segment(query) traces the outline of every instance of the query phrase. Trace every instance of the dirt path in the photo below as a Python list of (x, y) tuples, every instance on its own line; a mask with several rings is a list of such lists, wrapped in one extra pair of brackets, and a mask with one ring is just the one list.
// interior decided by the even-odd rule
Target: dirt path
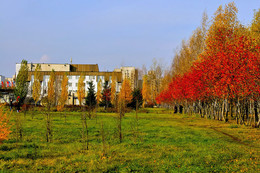
[[(248, 147), (255, 148), (259, 149), (260, 147), (252, 145), (249, 144), (244, 142), (240, 139), (237, 137), (230, 134), (219, 129), (221, 127), (212, 127), (212, 125), (198, 125), (195, 123), (188, 122), (183, 120), (184, 119), (174, 119), (178, 121), (176, 122), (179, 122), (188, 126), (202, 128), (211, 129), (218, 133), (220, 133), (230, 138), (235, 142)], [(212, 121), (214, 121), (213, 119)]]
[(245, 143), (238, 138), (232, 135), (222, 131), (216, 128), (212, 127), (210, 127), (210, 129), (214, 129), (213, 130), (222, 134), (229, 137), (234, 141), (240, 144), (251, 147), (255, 148), (259, 148), (260, 147), (252, 146), (249, 144)]

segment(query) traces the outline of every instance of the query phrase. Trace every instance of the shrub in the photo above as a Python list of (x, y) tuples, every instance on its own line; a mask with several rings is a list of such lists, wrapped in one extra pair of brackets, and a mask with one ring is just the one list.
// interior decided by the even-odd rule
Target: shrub
[(8, 140), (9, 134), (11, 133), (10, 129), (11, 127), (9, 123), (9, 119), (10, 117), (6, 114), (8, 113), (4, 113), (3, 108), (4, 107), (0, 106), (0, 142), (1, 144), (4, 140)]

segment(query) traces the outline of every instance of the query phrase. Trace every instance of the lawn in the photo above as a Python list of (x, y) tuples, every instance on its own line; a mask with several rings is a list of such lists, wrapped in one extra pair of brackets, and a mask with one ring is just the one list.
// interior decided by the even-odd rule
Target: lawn
[[(86, 172), (241, 172), (260, 172), (260, 129), (256, 129), (252, 128), (214, 120), (202, 119), (195, 115), (191, 116), (177, 114), (173, 114), (167, 110), (157, 108), (142, 110), (138, 115), (137, 121), (135, 112), (127, 113), (122, 120), (122, 130), (123, 138), (122, 143), (119, 142), (118, 133), (118, 121), (117, 114), (113, 113), (97, 113), (96, 117), (87, 120), (89, 132), (88, 136), (89, 146), (88, 150), (84, 149), (85, 144), (82, 141), (82, 124), (80, 112), (66, 112), (66, 119), (63, 113), (52, 113), (53, 138), (53, 142), (47, 144), (45, 136), (46, 129), (45, 114), (38, 112), (32, 116), (32, 112), (28, 112), (25, 116), (21, 113), (23, 128), (23, 140), (18, 143), (14, 132), (11, 135), (9, 140), (0, 145), (0, 171), (7, 172)], [(19, 114), (13, 113), (11, 117), (11, 122), (13, 123), (12, 130), (15, 131), (15, 117)]]

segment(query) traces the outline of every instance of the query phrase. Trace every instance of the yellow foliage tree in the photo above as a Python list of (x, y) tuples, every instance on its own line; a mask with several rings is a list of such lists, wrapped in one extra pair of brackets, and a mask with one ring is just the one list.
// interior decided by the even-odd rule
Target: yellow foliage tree
[(146, 103), (150, 102), (151, 98), (151, 95), (150, 88), (148, 84), (148, 77), (149, 76), (145, 75), (144, 74), (143, 79), (142, 93), (143, 99), (143, 107), (144, 107)]
[(125, 103), (122, 105), (126, 106), (127, 103), (131, 102), (132, 96), (132, 90), (131, 86), (130, 81), (129, 79), (125, 79), (123, 82), (121, 90), (119, 94), (119, 101)]
[(258, 9), (258, 10), (254, 12), (254, 17), (252, 23), (250, 27), (251, 34), (257, 44), (260, 45), (260, 9)]
[(207, 22), (208, 24), (208, 17), (206, 13), (204, 13), (202, 18), (202, 22), (200, 26), (195, 30), (191, 36), (188, 41), (183, 40), (179, 50), (177, 50), (174, 56), (173, 62), (172, 65), (172, 74), (173, 76), (178, 75), (182, 75), (187, 72), (188, 72), (194, 61), (198, 59), (200, 54), (205, 50), (205, 41), (208, 29)]
[(85, 97), (85, 86), (84, 79), (85, 77), (83, 73), (82, 72), (78, 81), (78, 87), (77, 94), (79, 102), (80, 107), (82, 104), (82, 102)]
[(4, 140), (8, 140), (9, 135), (11, 132), (10, 130), (11, 126), (9, 124), (9, 117), (6, 112), (5, 114), (3, 111), (3, 109), (1, 105), (0, 108), (0, 145)]
[(112, 75), (111, 91), (111, 102), (114, 106), (115, 105), (116, 99), (116, 76), (114, 75)]
[(41, 68), (39, 64), (37, 64), (34, 74), (34, 77), (33, 90), (32, 96), (35, 102), (35, 106), (38, 101), (39, 101), (41, 93), (41, 89), (40, 78), (40, 72), (39, 74), (40, 68)]
[(48, 97), (47, 95), (48, 102), (48, 106), (53, 106), (55, 103), (55, 72), (53, 69), (50, 74), (50, 78), (48, 82)]
[(58, 111), (62, 111), (67, 100), (68, 96), (68, 78), (66, 74), (64, 74), (63, 77), (61, 85), (61, 93), (59, 99), (59, 104), (57, 108)]
[(100, 101), (101, 103), (102, 93), (102, 83), (101, 78), (98, 82), (97, 87), (97, 95), (96, 93), (97, 101), (97, 105), (99, 105)]

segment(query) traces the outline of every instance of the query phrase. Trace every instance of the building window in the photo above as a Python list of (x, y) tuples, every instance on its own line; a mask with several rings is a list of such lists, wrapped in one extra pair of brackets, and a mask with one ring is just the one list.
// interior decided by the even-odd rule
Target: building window
[(68, 86), (71, 87), (72, 87), (72, 83), (68, 83)]
[(78, 87), (78, 83), (76, 83), (75, 86)]
[(76, 76), (77, 81), (80, 77), (81, 76)]
[(72, 78), (72, 76), (68, 76), (68, 79), (71, 80)]
[(95, 76), (89, 76), (89, 80), (95, 80)]
[(97, 82), (99, 82), (99, 80), (103, 81), (104, 80), (104, 76), (97, 76)]

